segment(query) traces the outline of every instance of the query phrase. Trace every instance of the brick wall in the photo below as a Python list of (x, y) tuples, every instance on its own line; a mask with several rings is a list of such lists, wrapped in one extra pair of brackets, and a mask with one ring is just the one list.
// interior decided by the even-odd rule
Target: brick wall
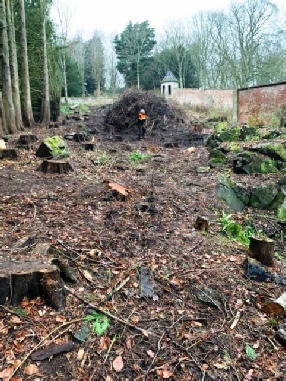
[(247, 123), (252, 120), (257, 120), (257, 123), (266, 124), (272, 119), (279, 116), (279, 112), (284, 104), (284, 108), (286, 104), (286, 83), (279, 83), (277, 84), (268, 85), (237, 90), (237, 119), (238, 123)]
[(233, 109), (233, 106), (235, 91), (231, 90), (216, 90), (208, 89), (210, 90), (194, 89), (173, 89), (173, 100), (181, 104), (187, 104), (191, 106), (203, 106), (209, 109), (215, 109), (226, 110)]

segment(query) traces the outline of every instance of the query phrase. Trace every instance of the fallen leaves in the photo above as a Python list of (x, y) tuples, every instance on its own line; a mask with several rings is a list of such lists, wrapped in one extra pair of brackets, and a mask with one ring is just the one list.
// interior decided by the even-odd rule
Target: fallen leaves
[(124, 365), (123, 361), (122, 356), (118, 356), (113, 360), (112, 364), (113, 368), (116, 372), (120, 372), (123, 369)]

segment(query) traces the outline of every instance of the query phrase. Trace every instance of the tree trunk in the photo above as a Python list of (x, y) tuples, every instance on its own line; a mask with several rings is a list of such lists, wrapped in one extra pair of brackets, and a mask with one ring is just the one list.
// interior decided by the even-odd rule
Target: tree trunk
[(29, 69), (28, 62), (27, 39), (26, 29), (25, 6), (24, 0), (20, 0), (20, 8), (21, 30), (21, 44), (22, 66), (22, 71), (23, 79), (22, 77), (23, 85), (23, 122), (26, 127), (31, 127), (34, 123), (34, 118), (32, 108), (31, 97), (30, 86)]
[(6, 121), (4, 111), (3, 103), (2, 98), (2, 93), (0, 90), (0, 132), (1, 136), (6, 135), (8, 131), (7, 132)]
[(43, 173), (54, 174), (66, 174), (69, 172), (74, 170), (71, 164), (67, 161), (62, 161), (58, 160), (54, 159), (56, 160), (44, 160), (41, 164), (39, 168), (39, 170), (43, 172)]
[(46, 5), (45, 4), (41, 6), (45, 8), (43, 9), (42, 10), (42, 15), (41, 15), (43, 19), (42, 24), (43, 49), (43, 99), (42, 103), (41, 122), (44, 126), (48, 128), (49, 127), (50, 119), (50, 104), (49, 83), (48, 60), (47, 54), (47, 50), (46, 27), (46, 8), (45, 10)]
[(16, 47), (15, 33), (15, 29), (13, 11), (13, 0), (7, 0), (7, 8), (8, 36), (10, 47), (10, 56), (11, 78), (12, 88), (13, 100), (15, 112), (15, 117), (16, 129), (19, 130), (23, 129), (22, 117), (20, 95), (19, 84), (18, 67), (18, 63)]
[(15, 116), (15, 112), (14, 108), (12, 91), (11, 74), (10, 68), (9, 49), (8, 37), (7, 28), (6, 7), (5, 0), (2, 0), (2, 37), (3, 51), (2, 55), (3, 63), (3, 99), (4, 113), (6, 120), (6, 125), (9, 133), (15, 133), (16, 131)]

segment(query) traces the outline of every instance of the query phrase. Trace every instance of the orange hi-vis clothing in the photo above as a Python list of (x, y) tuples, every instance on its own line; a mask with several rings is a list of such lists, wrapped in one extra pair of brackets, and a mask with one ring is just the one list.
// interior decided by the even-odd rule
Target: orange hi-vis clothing
[(146, 114), (144, 113), (139, 113), (139, 120), (145, 120), (146, 118)]

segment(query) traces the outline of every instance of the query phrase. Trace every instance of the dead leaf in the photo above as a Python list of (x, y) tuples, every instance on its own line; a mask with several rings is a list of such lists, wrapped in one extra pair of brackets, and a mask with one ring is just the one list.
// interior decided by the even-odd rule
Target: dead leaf
[(187, 150), (188, 153), (194, 153), (196, 150), (196, 148), (194, 147), (189, 147)]
[(104, 350), (108, 349), (108, 348), (110, 344), (110, 339), (109, 337), (101, 336), (99, 342), (99, 348)]
[(58, 322), (62, 322), (62, 323), (66, 321), (66, 320), (65, 316), (61, 315), (57, 315), (56, 317), (56, 321)]
[(225, 369), (226, 367), (226, 363), (215, 363), (212, 365), (218, 369)]
[(168, 364), (164, 364), (161, 368), (162, 369), (157, 369), (156, 371), (158, 375), (164, 379), (165, 379), (169, 378), (173, 376), (173, 372), (169, 370), (171, 369), (170, 368)]
[(134, 346), (134, 340), (133, 339), (130, 339), (126, 340), (126, 346), (129, 350), (130, 349)]
[(117, 356), (114, 360), (112, 364), (114, 369), (116, 372), (120, 372), (123, 368), (124, 366), (122, 356)]
[(147, 355), (148, 353), (149, 357), (154, 358), (155, 354), (152, 350), (147, 350)]
[(0, 372), (0, 378), (4, 380), (2, 381), (9, 381), (13, 372), (13, 368), (11, 367), (12, 368), (7, 368)]
[(33, 364), (30, 364), (24, 368), (24, 373), (28, 375), (32, 375), (38, 373), (38, 371), (39, 371), (37, 366)]
[(18, 316), (14, 315), (12, 315), (10, 321), (12, 324), (18, 324), (22, 323), (22, 321)]
[(80, 348), (78, 351), (77, 356), (77, 360), (81, 361), (83, 358), (85, 352), (83, 348)]

